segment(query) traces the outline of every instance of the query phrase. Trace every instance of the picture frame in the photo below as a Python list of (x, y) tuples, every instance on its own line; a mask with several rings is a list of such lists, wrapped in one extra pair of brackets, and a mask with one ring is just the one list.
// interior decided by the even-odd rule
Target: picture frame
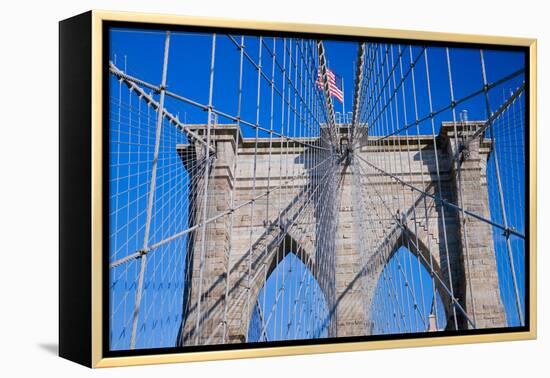
[[(60, 146), (59, 356), (89, 367), (104, 367), (532, 339), (536, 337), (536, 39), (326, 25), (281, 23), (93, 10), (60, 22), (59, 84)], [(351, 71), (354, 91), (345, 91), (334, 68), (346, 53), (357, 59)], [(306, 194), (299, 212), (281, 207), (296, 178)], [(170, 260), (153, 260), (151, 274), (145, 261), (152, 249), (178, 251)], [(379, 255), (370, 255), (372, 239), (364, 238), (388, 227)], [(272, 150), (293, 173), (272, 173)], [(114, 60), (115, 46), (127, 52), (132, 67)], [(179, 84), (165, 77), (178, 69), (167, 61), (180, 63)], [(344, 93), (352, 94), (350, 115), (344, 111)], [(216, 281), (227, 282), (205, 294), (202, 287)], [(486, 113), (487, 117), (471, 122), (461, 106), (474, 115)], [(186, 104), (179, 115), (168, 108), (176, 101)], [(185, 52), (192, 51), (197, 65), (185, 64)], [(222, 227), (218, 223), (235, 214), (241, 219)], [(409, 177), (398, 159), (409, 159)], [(256, 339), (251, 336), (252, 322), (259, 324)], [(426, 221), (417, 220), (416, 210), (426, 212)], [(290, 270), (276, 269), (287, 257)], [(284, 191), (277, 205), (268, 198)], [(166, 125), (175, 129), (174, 134), (161, 134)], [(492, 129), (502, 119), (502, 135)], [(187, 234), (176, 248), (170, 243)], [(367, 279), (371, 273), (380, 277), (373, 283)], [(336, 102), (341, 101), (343, 112), (336, 112)], [(224, 78), (215, 86), (214, 73)], [(324, 178), (334, 169), (334, 180)], [(362, 304), (368, 290), (370, 303)], [(436, 188), (443, 181), (450, 189)], [(254, 278), (264, 276), (256, 288)], [(254, 206), (266, 206), (264, 214)], [(476, 85), (468, 81), (477, 74)]]

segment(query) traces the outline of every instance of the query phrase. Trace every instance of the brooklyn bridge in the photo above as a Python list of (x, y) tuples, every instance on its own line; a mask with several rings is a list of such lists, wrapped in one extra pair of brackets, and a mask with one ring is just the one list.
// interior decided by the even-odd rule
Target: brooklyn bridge
[(314, 339), (501, 328), (525, 325), (525, 145), (525, 58), (522, 52), (488, 46), (433, 46), (428, 43), (378, 40), (319, 40), (314, 36), (217, 34), (193, 32), (113, 29), (111, 35), (109, 74), (109, 341), (112, 350)]

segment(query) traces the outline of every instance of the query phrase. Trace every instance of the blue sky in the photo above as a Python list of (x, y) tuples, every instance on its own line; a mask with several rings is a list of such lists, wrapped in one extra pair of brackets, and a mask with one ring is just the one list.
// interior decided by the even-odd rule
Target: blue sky
[[(172, 32), (167, 81), (169, 90), (204, 104), (208, 103), (208, 88), (212, 35), (204, 33), (188, 33)], [(126, 64), (128, 73), (151, 83), (160, 83), (165, 33), (155, 31), (138, 31), (116, 30), (111, 31), (111, 47), (110, 57), (122, 69)], [(239, 54), (233, 42), (224, 35), (219, 35), (216, 41), (216, 61), (214, 84), (214, 103), (218, 109), (233, 115), (237, 113), (237, 101)], [(481, 69), (478, 49), (453, 48), (451, 52), (455, 98), (459, 99), (482, 87)], [(340, 41), (326, 41), (327, 60), (331, 69), (345, 80), (345, 110), (351, 111), (355, 75), (354, 66), (357, 55), (357, 43)], [(429, 48), (429, 57), (434, 110), (450, 104), (445, 55), (445, 48)], [(485, 54), (488, 81), (492, 82), (524, 67), (524, 53), (488, 50)], [(203, 111), (168, 98), (167, 106), (180, 114), (180, 118), (193, 123), (200, 123), (206, 119)], [(252, 97), (256, 92), (257, 75), (245, 58), (243, 82), (243, 97)], [(486, 119), (484, 104), (477, 98), (460, 106), (457, 110), (467, 109), (471, 119)], [(269, 86), (262, 80), (261, 97), (266, 100), (261, 102), (262, 112), (260, 122), (266, 124), (269, 113)], [(253, 60), (258, 61), (258, 37), (247, 36), (244, 41), (247, 51)], [(242, 119), (254, 121), (255, 117), (255, 101), (243, 101)], [(425, 85), (424, 63), (421, 58), (416, 68), (417, 87), (422, 89)], [(271, 60), (264, 48), (262, 60), (263, 71), (271, 77)], [(428, 114), (427, 100), (424, 95), (418, 97), (419, 116)], [(515, 88), (521, 84), (523, 75), (505, 84), (510, 88)], [(491, 101), (494, 109), (503, 101), (492, 94)], [(410, 62), (409, 51), (403, 53), (404, 70)], [(282, 61), (282, 44), (279, 39), (277, 59)], [(267, 37), (263, 39), (271, 49), (274, 38)], [(420, 47), (413, 47), (413, 58), (420, 52)], [(341, 104), (335, 101), (335, 111), (341, 111)], [(280, 73), (276, 69), (275, 80), (280, 81)], [(450, 119), (450, 114), (444, 114), (441, 118)], [(240, 36), (233, 37), (240, 42)]]
[[(138, 250), (143, 243), (146, 202), (149, 182), (152, 147), (154, 143), (154, 113), (115, 79), (111, 77), (110, 141), (111, 185), (110, 208), (111, 262)], [(182, 273), (185, 260), (185, 238), (180, 238), (152, 254), (147, 265), (143, 307), (148, 315), (140, 318), (137, 347), (173, 346), (181, 318), (182, 296), (178, 295), (184, 284)], [(170, 151), (170, 145), (187, 143), (186, 137), (181, 133), (165, 131), (162, 138), (157, 197), (152, 223), (151, 244), (187, 227), (186, 188), (190, 180), (177, 155)], [(189, 33), (175, 32), (171, 36), (167, 81), (168, 90), (207, 105), (212, 35), (205, 33)], [(509, 221), (517, 230), (525, 230), (522, 211), (511, 211), (524, 208), (524, 162), (521, 127), (517, 127), (523, 107), (519, 103), (512, 114), (505, 114), (495, 125), (501, 171), (507, 172), (503, 180), (506, 208), (510, 212)], [(158, 31), (139, 31), (124, 29), (115, 29), (110, 32), (110, 59), (129, 74), (156, 85), (160, 84), (165, 33)], [(128, 349), (131, 319), (140, 261), (135, 261), (111, 270), (111, 347), (115, 349)], [(239, 51), (226, 35), (216, 37), (216, 52), (213, 103), (216, 108), (232, 115), (237, 115)], [(478, 49), (452, 48), (451, 55), (455, 98), (460, 99), (482, 87), (481, 69)], [(353, 96), (355, 69), (358, 45), (352, 42), (324, 41), (329, 67), (345, 81), (345, 110), (351, 111)], [(445, 48), (429, 48), (430, 76), (434, 110), (450, 104)], [(487, 50), (485, 54), (488, 81), (493, 82), (525, 66), (523, 53)], [(502, 278), (501, 293), (511, 326), (517, 324), (503, 237), (494, 229), (498, 269)], [(257, 70), (245, 59), (241, 119), (256, 123)], [(168, 97), (165, 106), (184, 123), (207, 123), (206, 111)], [(415, 66), (418, 114), (420, 119), (429, 113), (424, 62), (421, 58)], [(490, 99), (493, 112), (503, 101), (503, 97), (519, 86), (524, 79), (523, 74), (490, 91)], [(267, 80), (261, 80), (259, 125), (270, 128), (270, 86)], [(501, 223), (502, 219), (495, 184), (494, 165), (489, 161), (488, 172), (490, 209), (493, 219)], [(477, 96), (458, 107), (458, 111), (466, 109), (470, 120), (487, 119), (483, 97)], [(273, 130), (292, 136), (316, 136), (315, 131), (307, 128), (281, 128), (284, 121), (279, 111), (274, 111)], [(512, 242), (522, 292), (524, 272), (524, 247), (521, 240), (513, 237)], [(296, 280), (296, 274), (311, 276), (292, 254), (284, 260), (288, 263), (275, 272), (293, 266), (298, 267), (286, 278)], [(404, 84), (407, 92), (406, 107), (408, 113), (407, 124), (414, 121), (414, 107), (411, 80), (406, 80)], [(244, 41), (246, 50), (254, 61), (259, 60), (259, 42), (257, 37), (247, 36)], [(263, 72), (271, 78), (272, 62), (264, 47), (261, 60)], [(446, 111), (436, 117), (436, 127), (443, 121), (452, 121), (452, 112)], [(271, 278), (265, 289), (273, 294), (281, 288)], [(276, 42), (276, 59), (282, 61), (282, 42), (279, 38)], [(419, 124), (420, 133), (431, 133), (431, 123), (423, 122)], [(408, 48), (402, 56), (405, 71), (411, 61)], [(244, 136), (253, 136), (255, 132), (251, 127), (242, 127)], [(273, 77), (276, 83), (282, 83), (281, 73), (277, 68)], [(280, 109), (282, 102), (279, 96), (274, 97), (274, 109)], [(384, 135), (384, 130), (374, 125), (372, 135)], [(416, 45), (412, 50), (413, 59), (422, 51)], [(274, 39), (269, 37), (263, 40), (272, 49)], [(342, 110), (341, 104), (334, 100), (336, 112)], [(219, 123), (234, 123), (220, 116)], [(170, 253), (171, 259), (162, 259), (160, 255)], [(320, 290), (313, 281), (311, 291)], [(287, 291), (287, 302), (295, 294)], [(398, 53), (397, 45), (391, 49), (394, 54)], [(416, 134), (414, 127), (406, 132)], [(401, 250), (398, 256), (407, 256)], [(271, 301), (264, 305), (270, 309)], [(233, 36), (239, 42), (241, 36)], [(123, 97), (118, 99), (119, 89)], [(268, 135), (260, 131), (260, 137)]]

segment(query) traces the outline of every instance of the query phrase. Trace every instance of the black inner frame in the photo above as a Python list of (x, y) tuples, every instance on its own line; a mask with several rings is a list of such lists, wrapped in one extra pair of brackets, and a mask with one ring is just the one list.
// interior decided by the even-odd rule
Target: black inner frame
[(111, 351), (109, 343), (109, 254), (105, 253), (109, 244), (109, 232), (103, 232), (102, 246), (103, 250), (102, 265), (102, 300), (103, 308), (102, 351), (103, 357), (116, 357), (212, 351), (220, 351), (274, 347), (339, 344), (344, 343), (389, 340), (420, 339), (449, 336), (480, 335), (525, 332), (530, 330), (530, 217), (530, 135), (530, 82), (531, 76), (529, 46), (507, 46), (491, 44), (433, 41), (424, 41), (402, 38), (367, 37), (313, 33), (285, 32), (256, 29), (255, 30), (231, 28), (115, 21), (102, 21), (102, 139), (103, 144), (102, 159), (102, 197), (104, 206), (102, 217), (103, 230), (109, 230), (109, 212), (106, 207), (109, 203), (109, 58), (110, 45), (109, 32), (111, 28), (121, 28), (141, 30), (163, 30), (259, 36), (316, 39), (362, 42), (362, 41), (446, 47), (481, 48), (486, 49), (523, 52), (525, 59), (525, 100), (527, 109), (525, 113), (525, 159), (526, 163), (525, 192), (525, 300), (525, 326), (449, 331), (445, 331), (382, 335), (344, 337), (231, 344), (206, 345), (160, 348), (149, 348)]

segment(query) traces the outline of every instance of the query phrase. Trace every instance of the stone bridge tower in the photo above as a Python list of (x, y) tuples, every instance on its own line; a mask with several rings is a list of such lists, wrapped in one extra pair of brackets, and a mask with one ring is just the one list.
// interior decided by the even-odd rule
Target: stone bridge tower
[[(412, 190), (403, 198), (392, 194), (403, 187), (399, 182), (373, 171), (365, 171), (358, 194), (369, 199), (361, 208), (354, 201), (354, 174), (349, 159), (328, 159), (325, 152), (307, 154), (307, 146), (299, 141), (280, 138), (244, 138), (236, 125), (215, 125), (211, 127), (211, 138), (216, 151), (208, 175), (206, 219), (228, 213), (206, 224), (204, 235), (199, 227), (189, 236), (183, 321), (178, 343), (184, 345), (245, 342), (255, 301), (266, 279), (288, 252), (294, 252), (311, 271), (324, 293), (330, 314), (329, 337), (370, 335), (372, 331), (371, 305), (377, 283), (386, 264), (407, 238), (415, 242), (408, 245), (412, 253), (422, 256), (422, 261), (432, 261), (434, 272), (446, 283), (451, 275), (456, 304), (442, 284), (436, 287), (445, 306), (448, 329), (454, 329), (454, 313), (460, 329), (472, 328), (471, 323), (455, 309), (460, 306), (475, 320), (476, 328), (506, 327), (505, 312), (501, 301), (491, 226), (471, 217), (462, 218), (460, 213), (438, 203), (434, 198), (440, 197), (489, 219), (486, 167), (491, 150), (490, 140), (479, 138), (472, 140), (467, 149), (455, 150), (453, 123), (443, 123), (439, 135), (392, 136), (383, 150), (363, 137), (358, 139), (352, 159), (364, 158), (382, 167), (398, 155), (413, 162), (406, 172), (393, 171), (394, 175), (434, 196), (426, 196)], [(197, 143), (177, 146), (186, 168), (193, 175), (189, 206), (190, 224), (200, 224), (203, 218), (204, 171), (196, 168), (205, 156), (205, 148)], [(467, 122), (456, 125), (461, 140), (473, 134), (483, 122)], [(314, 222), (295, 222), (303, 212), (311, 212)], [(204, 135), (206, 125), (194, 125), (194, 132)], [(395, 216), (384, 210), (384, 205), (397, 210)], [(266, 196), (260, 197), (269, 188), (278, 188)], [(347, 127), (341, 127), (340, 134), (346, 136)], [(436, 157), (440, 173), (438, 181), (436, 174)], [(387, 191), (380, 192), (381, 179)], [(404, 144), (415, 146), (404, 152)], [(249, 201), (249, 205), (234, 208), (239, 204)], [(356, 219), (364, 219), (364, 224), (357, 224)], [(417, 208), (422, 215), (413, 215)], [(311, 190), (321, 191), (312, 196)]]

